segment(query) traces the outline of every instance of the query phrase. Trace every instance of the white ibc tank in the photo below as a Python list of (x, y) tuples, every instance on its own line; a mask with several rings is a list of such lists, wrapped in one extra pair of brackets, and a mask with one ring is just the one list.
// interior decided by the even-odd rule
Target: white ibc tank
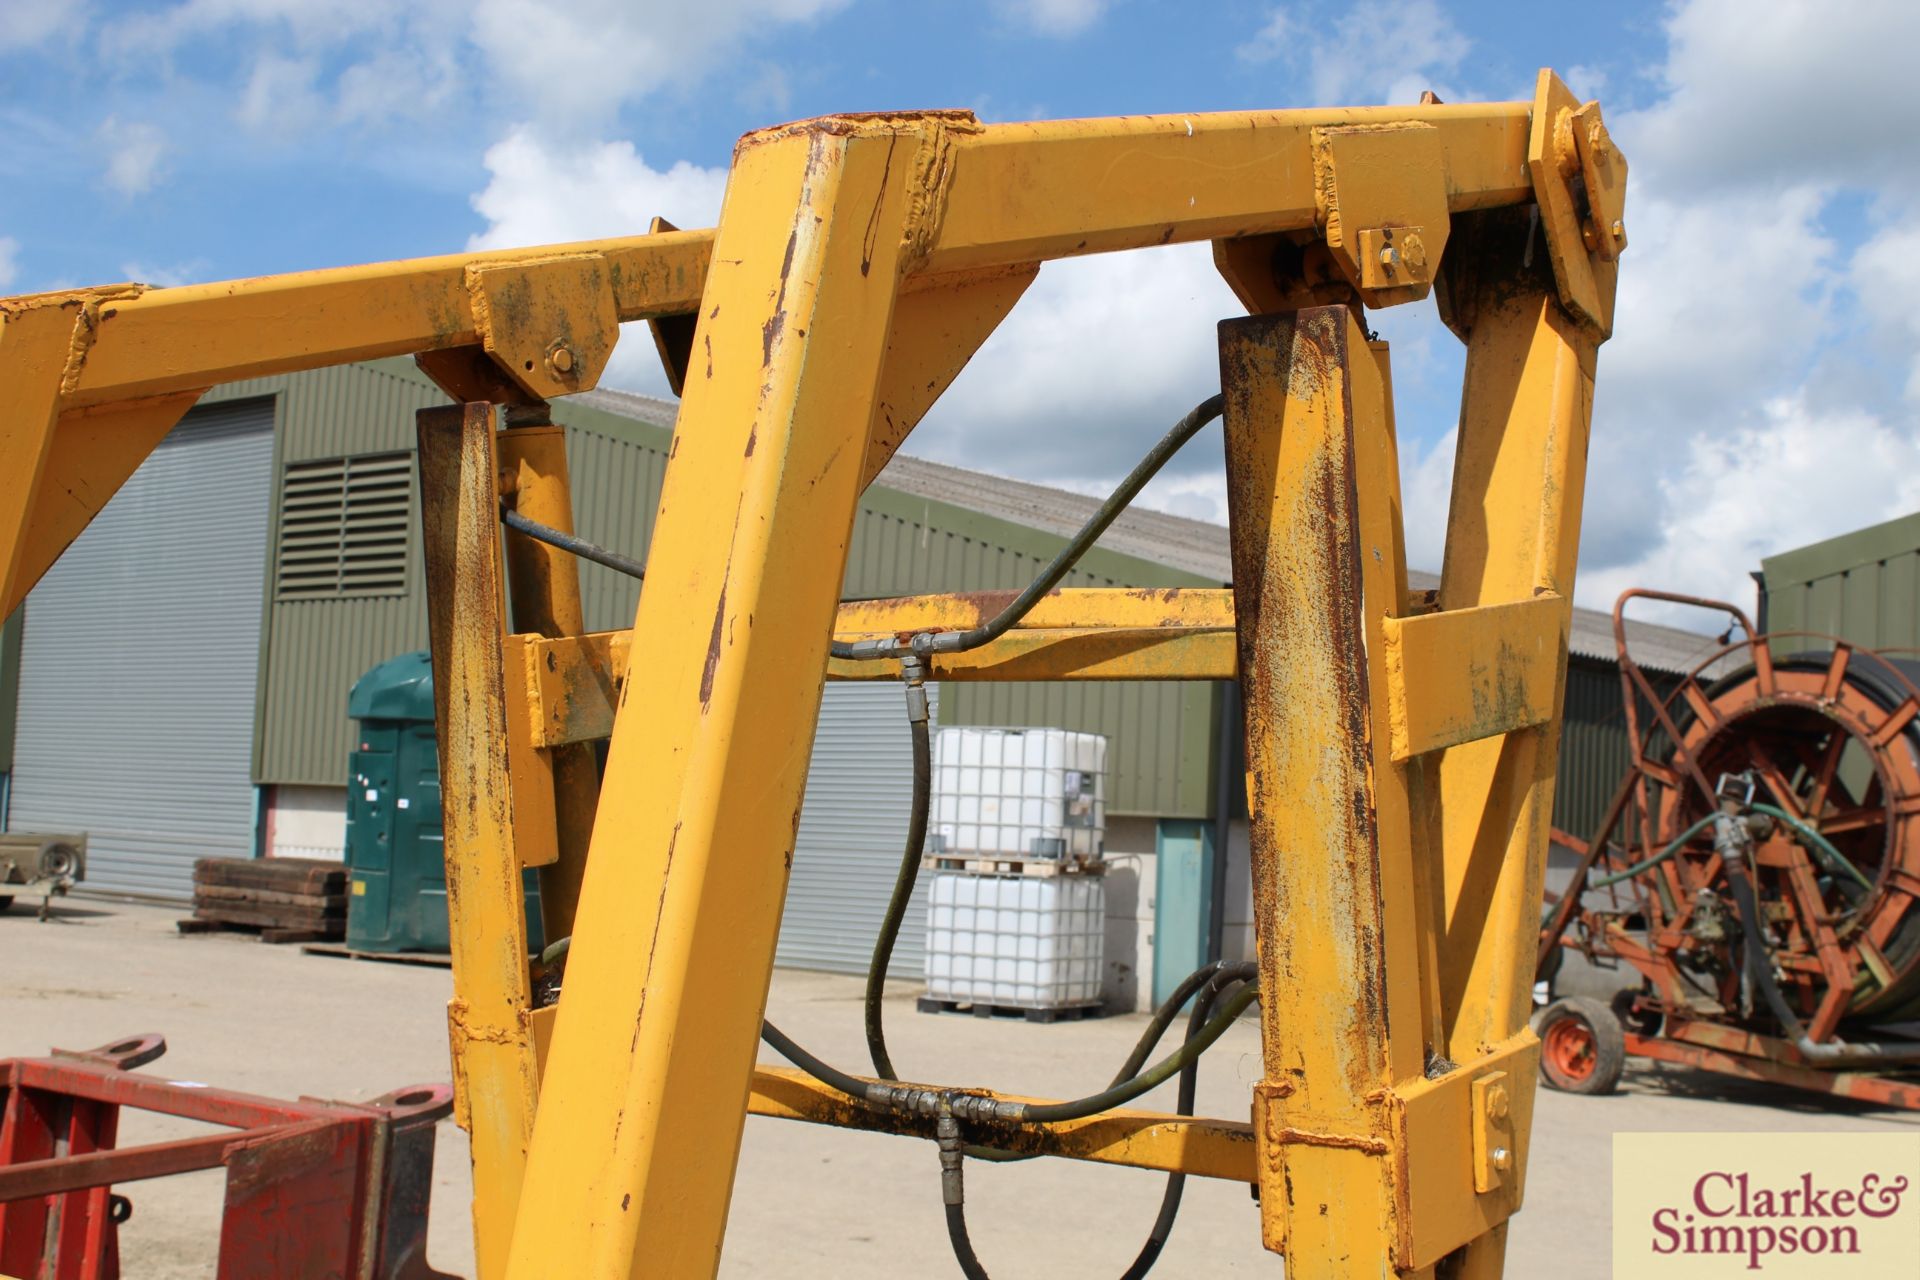
[(1103, 852), (1105, 738), (1101, 735), (1053, 729), (1012, 729), (952, 727), (939, 730), (935, 738), (930, 851), (948, 857), (1084, 860), (1098, 859)]
[(934, 1000), (1022, 1008), (1051, 1009), (1100, 1003), (1105, 915), (1104, 878), (1098, 875), (992, 876), (963, 873), (936, 873), (930, 886), (925, 962), (929, 997)]

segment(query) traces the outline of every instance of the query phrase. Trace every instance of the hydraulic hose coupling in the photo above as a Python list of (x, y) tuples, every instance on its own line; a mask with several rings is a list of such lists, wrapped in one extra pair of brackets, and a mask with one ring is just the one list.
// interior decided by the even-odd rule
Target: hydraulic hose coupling
[(950, 1106), (942, 1105), (936, 1121), (936, 1135), (939, 1151), (943, 1203), (948, 1206), (958, 1206), (964, 1204), (963, 1172), (964, 1146), (961, 1138), (959, 1121), (953, 1115)]
[(925, 688), (926, 667), (922, 658), (915, 654), (908, 654), (901, 657), (901, 676), (905, 686), (909, 723), (926, 723), (929, 719), (928, 701)]
[(1751, 804), (1755, 789), (1755, 781), (1751, 773), (1723, 774), (1718, 780), (1715, 791), (1720, 810), (1714, 820), (1714, 843), (1716, 851), (1730, 869), (1744, 871), (1753, 842), (1753, 830), (1746, 811)]

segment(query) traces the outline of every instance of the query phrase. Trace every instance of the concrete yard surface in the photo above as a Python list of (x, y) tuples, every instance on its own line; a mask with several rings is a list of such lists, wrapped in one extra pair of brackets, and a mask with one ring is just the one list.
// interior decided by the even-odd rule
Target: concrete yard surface
[[(42, 1056), (50, 1047), (87, 1048), (136, 1032), (165, 1032), (171, 1050), (147, 1072), (269, 1095), (365, 1100), (402, 1085), (448, 1079), (444, 1008), (451, 982), (446, 969), (316, 957), (235, 935), (177, 936), (177, 909), (73, 900), (44, 925), (19, 908), (0, 918), (0, 1056)], [(957, 1276), (945, 1238), (935, 1149), (926, 1143), (753, 1117), (747, 1121), (721, 1273), (725, 1278)], [(1590, 1099), (1539, 1091), (1525, 1209), (1511, 1227), (1508, 1275), (1598, 1280), (1609, 1273), (1610, 1136), (1617, 1131), (1818, 1131), (1914, 1129), (1920, 1117), (1635, 1062), (1621, 1094)], [(1163, 1175), (1058, 1160), (966, 1167), (970, 1222), (982, 1263), (994, 1277), (1118, 1276), (1133, 1258), (1159, 1204)], [(911, 986), (897, 986), (888, 1005), (892, 1058), (908, 1079), (983, 1085), (1036, 1096), (1075, 1096), (1103, 1088), (1146, 1022), (1139, 1014), (1050, 1025), (916, 1013)], [(123, 1186), (135, 1210), (121, 1237), (129, 1277), (206, 1277), (216, 1255), (221, 1176), (217, 1171)], [(1157, 1275), (1279, 1276), (1280, 1263), (1258, 1247), (1257, 1210), (1245, 1187), (1194, 1179)], [(865, 1071), (859, 980), (783, 969), (774, 976), (768, 1017), (807, 1047), (848, 1070)], [(472, 1274), (465, 1137), (448, 1122), (440, 1126), (431, 1235), (432, 1261), (443, 1270)], [(1257, 1034), (1251, 1020), (1230, 1032), (1202, 1063), (1200, 1110), (1223, 1117), (1245, 1117), (1259, 1066)], [(128, 1113), (121, 1145), (192, 1132), (178, 1123)], [(1171, 1109), (1170, 1085), (1138, 1105)], [(715, 1116), (717, 1142), (728, 1120)]]

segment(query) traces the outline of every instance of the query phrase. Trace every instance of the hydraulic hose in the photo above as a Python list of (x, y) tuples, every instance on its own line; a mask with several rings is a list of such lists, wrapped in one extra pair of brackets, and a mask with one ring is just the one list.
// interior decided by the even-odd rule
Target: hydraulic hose
[(1250, 983), (1227, 1000), (1183, 1046), (1147, 1070), (1118, 1085), (1088, 1097), (1048, 1104), (1030, 1104), (939, 1087), (918, 1086), (855, 1076), (831, 1066), (800, 1047), (771, 1024), (763, 1021), (762, 1039), (813, 1078), (843, 1094), (874, 1107), (899, 1113), (930, 1115), (949, 1103), (960, 1117), (992, 1125), (1042, 1124), (1083, 1118), (1116, 1108), (1165, 1082), (1217, 1042), (1258, 995), (1257, 986)]
[(1774, 818), (1788, 827), (1800, 841), (1833, 866), (1837, 867), (1863, 888), (1871, 891), (1874, 883), (1867, 877), (1828, 840), (1813, 827), (1776, 806), (1763, 803), (1755, 803), (1750, 806), (1754, 811)]
[(644, 579), (644, 564), (631, 558), (534, 520), (509, 507), (502, 506), (501, 519), (506, 526), (526, 536), (638, 579)]
[(834, 657), (868, 660), (896, 657), (908, 651), (921, 654), (965, 652), (993, 641), (1010, 629), (1059, 583), (1169, 459), (1203, 427), (1221, 415), (1225, 398), (1217, 393), (1198, 403), (1153, 447), (1047, 566), (1014, 600), (988, 622), (964, 631), (919, 633), (907, 640), (891, 638), (846, 643), (834, 642), (831, 649)]
[[(965, 1218), (963, 1160), (967, 1150), (959, 1139), (958, 1122), (947, 1112), (936, 1129), (941, 1141), (942, 1190), (950, 1245), (964, 1276), (986, 1280), (987, 1275), (974, 1250)], [(1170, 1172), (1158, 1212), (1145, 1242), (1120, 1280), (1141, 1280), (1152, 1270), (1170, 1236), (1183, 1197), (1185, 1174)], [(1192, 1043), (1202, 1032), (1215, 999), (1228, 987), (1253, 980), (1254, 968), (1251, 964), (1215, 964), (1198, 969), (1193, 976), (1204, 979), (1189, 1015), (1186, 1033), (1187, 1043)], [(1194, 1115), (1198, 1063), (1197, 1055), (1181, 1068), (1175, 1115)]]
[(1749, 866), (1747, 848), (1751, 838), (1739, 818), (1724, 815), (1715, 838), (1743, 928), (1743, 950), (1748, 974), (1760, 989), (1765, 1003), (1802, 1054), (1818, 1062), (1857, 1060), (1880, 1063), (1920, 1061), (1920, 1044), (1891, 1044), (1813, 1040), (1787, 1001), (1775, 977), (1772, 953), (1763, 930), (1763, 922)]
[(1212, 1017), (1174, 1053), (1132, 1079), (1086, 1098), (1045, 1104), (1019, 1104), (1018, 1122), (1031, 1124), (1052, 1123), (1080, 1119), (1119, 1107), (1170, 1079), (1190, 1062), (1194, 1062), (1224, 1034), (1258, 995), (1257, 985), (1248, 984), (1226, 1001), (1220, 1012)]
[[(1121, 1280), (1140, 1280), (1151, 1271), (1171, 1234), (1182, 1201), (1186, 1174), (1172, 1171), (1168, 1176), (1160, 1207), (1148, 1236), (1134, 1261), (1122, 1275)], [(1190, 1041), (1204, 1024), (1214, 1002), (1224, 990), (1238, 982), (1253, 981), (1254, 965), (1219, 970), (1201, 992), (1189, 1016), (1186, 1035)], [(1196, 1059), (1181, 1069), (1174, 1114), (1189, 1116), (1195, 1115), (1198, 1063)]]
[(923, 682), (923, 665), (919, 657), (910, 655), (901, 661), (907, 684), (908, 717), (912, 741), (912, 793), (908, 834), (892, 894), (877, 937), (867, 973), (864, 997), (864, 1026), (869, 1055), (877, 1075), (884, 1080), (898, 1079), (885, 1044), (883, 997), (886, 977), (898, 935), (913, 896), (925, 842), (929, 813), (932, 772), (928, 704)]

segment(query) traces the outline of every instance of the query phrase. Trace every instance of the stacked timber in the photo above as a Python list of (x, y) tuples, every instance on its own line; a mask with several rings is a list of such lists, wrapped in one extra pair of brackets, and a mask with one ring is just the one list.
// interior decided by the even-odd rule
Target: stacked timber
[(299, 858), (240, 859), (202, 858), (194, 866), (194, 917), (177, 922), (181, 933), (233, 930), (257, 932), (262, 941), (275, 943), (331, 941), (344, 937), (348, 899), (347, 870), (343, 863)]

